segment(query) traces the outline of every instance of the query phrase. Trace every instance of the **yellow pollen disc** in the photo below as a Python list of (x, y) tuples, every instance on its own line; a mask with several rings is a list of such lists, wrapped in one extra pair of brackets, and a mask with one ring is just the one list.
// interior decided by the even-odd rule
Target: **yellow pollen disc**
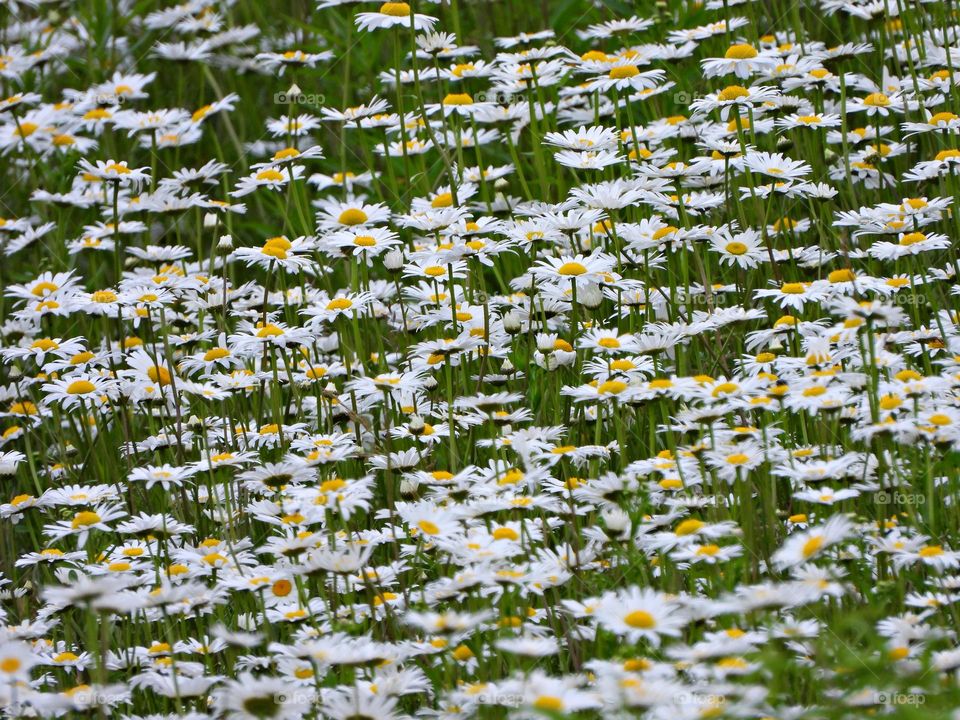
[(73, 395), (87, 394), (92, 392), (95, 390), (95, 386), (92, 382), (85, 380), (76, 380), (67, 386), (66, 391), (68, 394)]
[(725, 59), (733, 59), (738, 60), (751, 59), (758, 56), (758, 52), (752, 45), (744, 43), (736, 44), (730, 46), (724, 55)]
[(363, 210), (356, 208), (350, 208), (343, 211), (338, 218), (338, 222), (343, 225), (352, 226), (362, 224), (367, 222), (368, 216)]
[(257, 173), (255, 180), (269, 182), (282, 182), (285, 178), (284, 174), (279, 170), (272, 168), (268, 168)]
[(411, 9), (408, 3), (400, 2), (389, 2), (382, 5), (379, 12), (382, 14), (394, 17), (408, 17), (411, 13)]
[(583, 264), (576, 262), (566, 262), (557, 269), (558, 274), (565, 276), (578, 276), (587, 273), (587, 269)]
[(815, 554), (823, 547), (824, 541), (822, 536), (814, 536), (805, 542), (801, 551), (804, 558), (808, 558)]
[(466, 93), (452, 93), (446, 95), (443, 100), (443, 105), (447, 106), (466, 105), (470, 105), (474, 102), (471, 96)]
[(624, 79), (637, 76), (639, 74), (639, 70), (636, 65), (628, 64), (611, 68), (608, 75), (610, 79)]
[(91, 294), (91, 301), (96, 303), (105, 304), (117, 301), (117, 296), (112, 290), (100, 290)]
[(650, 629), (656, 626), (655, 618), (649, 612), (638, 610), (630, 613), (624, 617), (624, 621), (628, 626), (639, 629)]
[(602, 395), (607, 394), (619, 394), (626, 390), (628, 386), (625, 382), (613, 380), (608, 380), (600, 385), (598, 388), (598, 394)]
[(211, 349), (204, 354), (203, 361), (210, 362), (226, 357), (230, 355), (230, 351), (225, 348), (219, 347)]
[(830, 272), (827, 279), (832, 283), (837, 283), (850, 282), (854, 281), (856, 277), (853, 271), (849, 269), (841, 269)]
[(87, 527), (98, 523), (101, 521), (101, 517), (97, 513), (90, 511), (84, 511), (76, 514), (71, 523), (73, 529), (78, 529), (82, 527)]
[(740, 256), (746, 254), (748, 251), (748, 245), (738, 241), (734, 241), (727, 244), (725, 247), (726, 252), (736, 256)]
[(435, 209), (450, 207), (453, 205), (453, 197), (451, 192), (438, 194), (431, 202), (431, 207)]
[(745, 87), (733, 85), (734, 86), (728, 86), (718, 93), (718, 100), (723, 101), (732, 101), (749, 96), (749, 92)]
[(159, 366), (153, 366), (147, 369), (147, 375), (152, 381), (164, 386), (171, 383), (171, 374), (165, 367)]
[(705, 526), (705, 523), (696, 519), (688, 519), (678, 524), (674, 532), (676, 536), (686, 536), (697, 532)]

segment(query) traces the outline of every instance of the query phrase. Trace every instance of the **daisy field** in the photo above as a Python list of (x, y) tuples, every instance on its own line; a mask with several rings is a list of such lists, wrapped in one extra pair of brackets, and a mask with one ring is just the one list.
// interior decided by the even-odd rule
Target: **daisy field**
[(432, 0), (381, 3), (337, 0), (0, 0), (0, 713), (7, 718), (117, 718), (123, 720), (445, 720), (531, 718), (823, 720), (872, 717), (960, 720), (960, 9), (953, 0)]

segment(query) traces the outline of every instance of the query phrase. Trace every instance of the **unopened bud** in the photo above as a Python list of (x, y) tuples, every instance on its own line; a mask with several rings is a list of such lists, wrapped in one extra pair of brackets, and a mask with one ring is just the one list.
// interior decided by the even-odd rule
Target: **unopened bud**
[(215, 228), (218, 224), (219, 220), (219, 216), (214, 213), (206, 213), (203, 218), (203, 227), (209, 229)]
[(607, 528), (616, 534), (621, 534), (629, 530), (631, 523), (629, 516), (625, 511), (617, 507), (606, 507), (601, 513), (602, 518)]
[(578, 301), (585, 307), (589, 309), (595, 309), (602, 303), (603, 295), (600, 287), (596, 283), (590, 282), (585, 285), (578, 293)]
[(555, 350), (555, 339), (550, 335), (541, 333), (537, 335), (536, 341), (538, 350), (546, 354), (551, 353)]
[(502, 316), (502, 320), (504, 331), (512, 335), (520, 332), (522, 325), (520, 317), (516, 311), (510, 310)]
[(233, 239), (231, 235), (227, 234), (221, 236), (218, 242), (217, 249), (223, 253), (227, 253), (232, 251), (234, 247), (233, 243)]
[(400, 270), (403, 264), (404, 257), (402, 252), (398, 250), (392, 250), (385, 254), (383, 262), (386, 269), (391, 272), (395, 272)]
[(419, 435), (423, 433), (426, 425), (426, 423), (420, 415), (415, 414), (409, 419), (408, 428), (409, 432), (414, 435)]

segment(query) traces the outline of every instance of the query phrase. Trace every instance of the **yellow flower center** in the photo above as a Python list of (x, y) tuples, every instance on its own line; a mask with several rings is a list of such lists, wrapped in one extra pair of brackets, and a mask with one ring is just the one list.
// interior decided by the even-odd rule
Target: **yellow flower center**
[(602, 395), (607, 394), (619, 394), (626, 390), (628, 386), (625, 382), (614, 380), (608, 380), (600, 385), (598, 388), (598, 394)]
[(724, 55), (725, 59), (745, 60), (754, 58), (758, 56), (758, 52), (752, 45), (744, 43), (736, 44), (730, 46)]
[(156, 365), (147, 369), (147, 374), (151, 381), (158, 383), (162, 386), (165, 386), (171, 383), (171, 374), (166, 368), (158, 365)]
[(435, 209), (450, 207), (453, 205), (453, 197), (451, 192), (439, 193), (431, 202), (431, 207)]
[(557, 270), (558, 274), (565, 276), (578, 276), (587, 273), (587, 268), (582, 264), (578, 262), (568, 262), (561, 265)]
[(59, 344), (48, 338), (35, 340), (31, 345), (31, 349), (41, 350), (45, 352), (59, 348)]
[(540, 710), (557, 713), (562, 712), (564, 708), (564, 704), (562, 699), (558, 697), (545, 695), (537, 698), (533, 703), (533, 707)]
[(889, 97), (882, 93), (872, 93), (864, 98), (863, 103), (868, 106), (877, 107), (887, 107), (890, 103)]
[(284, 180), (285, 176), (281, 171), (273, 168), (267, 168), (257, 173), (256, 180), (270, 182), (280, 182)]
[(725, 250), (732, 255), (739, 256), (746, 254), (748, 250), (748, 245), (738, 241), (734, 241), (729, 243), (725, 246)]
[(428, 520), (421, 520), (418, 524), (418, 528), (424, 533), (428, 535), (436, 535), (440, 534), (440, 530), (438, 526), (434, 523)]
[(90, 511), (83, 511), (76, 514), (71, 523), (72, 529), (78, 529), (82, 527), (87, 527), (101, 522), (101, 518), (97, 513)]
[(367, 222), (368, 216), (363, 210), (356, 208), (350, 208), (345, 210), (339, 215), (338, 222), (343, 225), (352, 226), (362, 224)]
[(689, 519), (679, 523), (674, 532), (676, 536), (685, 536), (693, 534), (697, 532), (705, 526), (705, 523), (696, 519)]
[(442, 101), (443, 105), (457, 106), (458, 105), (470, 105), (474, 102), (472, 97), (466, 93), (452, 93), (446, 95)]
[(648, 612), (639, 610), (629, 613), (624, 617), (624, 621), (628, 626), (639, 629), (650, 629), (656, 626), (655, 618)]
[(67, 386), (66, 391), (68, 394), (73, 395), (87, 394), (92, 392), (95, 390), (95, 386), (92, 382), (85, 380), (76, 380)]
[(924, 242), (927, 238), (926, 234), (919, 232), (911, 232), (903, 235), (900, 241), (900, 246), (908, 246)]
[(814, 536), (807, 540), (804, 544), (801, 551), (804, 558), (808, 558), (817, 553), (824, 545), (824, 540), (822, 536)]
[(389, 2), (383, 4), (380, 9), (380, 13), (386, 15), (394, 17), (405, 17), (411, 15), (411, 9), (408, 3), (402, 2)]
[(749, 96), (749, 90), (741, 86), (733, 85), (725, 88), (718, 93), (718, 99), (723, 102), (727, 102), (737, 100), (737, 99)]
[(636, 65), (628, 64), (611, 68), (609, 72), (609, 79), (624, 79), (636, 76), (639, 74), (639, 70)]
[(91, 301), (100, 304), (106, 304), (116, 302), (118, 298), (114, 292), (110, 290), (100, 290), (91, 294)]

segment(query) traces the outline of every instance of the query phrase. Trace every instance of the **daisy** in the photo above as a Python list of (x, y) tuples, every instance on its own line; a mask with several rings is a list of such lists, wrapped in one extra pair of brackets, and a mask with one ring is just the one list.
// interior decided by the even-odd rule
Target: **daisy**
[(371, 31), (396, 27), (407, 28), (411, 27), (416, 31), (431, 30), (437, 21), (435, 17), (414, 13), (410, 5), (404, 2), (389, 2), (382, 4), (378, 12), (370, 12), (360, 13), (355, 16), (355, 23), (360, 30)]
[(678, 637), (689, 620), (685, 612), (676, 602), (649, 588), (642, 589), (632, 587), (621, 590), (605, 593), (596, 605), (593, 614), (600, 626), (632, 643), (645, 639), (652, 647), (659, 647), (663, 637)]
[(592, 91), (600, 91), (604, 92), (614, 89), (618, 91), (623, 90), (645, 90), (654, 88), (665, 76), (664, 71), (658, 69), (641, 72), (636, 65), (628, 61), (618, 61), (610, 67), (606, 74), (596, 77), (589, 81), (588, 88)]
[(727, 232), (716, 234), (710, 238), (710, 246), (711, 250), (720, 254), (720, 263), (726, 265), (735, 265), (741, 268), (748, 269), (755, 268), (769, 259), (762, 244), (760, 234), (754, 230), (748, 230), (743, 232), (732, 234)]
[(734, 74), (740, 78), (747, 78), (754, 74), (768, 71), (777, 64), (777, 58), (768, 55), (762, 54), (752, 45), (744, 43), (730, 45), (722, 58), (711, 58), (700, 61), (705, 76), (710, 77)]
[(604, 280), (606, 275), (612, 271), (615, 264), (613, 258), (601, 252), (596, 252), (588, 256), (581, 255), (554, 257), (539, 261), (532, 270), (536, 276), (554, 283), (566, 285), (568, 283), (581, 287), (590, 282), (596, 282)]
[(285, 187), (291, 180), (298, 180), (302, 178), (306, 168), (301, 165), (292, 165), (282, 170), (275, 167), (267, 167), (240, 179), (236, 189), (230, 193), (231, 197), (241, 197), (252, 193), (257, 189), (261, 187), (279, 191)]
[(823, 524), (806, 531), (793, 534), (787, 540), (772, 556), (773, 562), (778, 569), (787, 569), (810, 561), (820, 557), (825, 550), (847, 538), (853, 532), (854, 526), (844, 515), (833, 515)]
[(108, 402), (115, 388), (115, 382), (97, 375), (89, 375), (78, 374), (44, 384), (42, 388), (47, 400), (58, 403), (65, 411), (77, 405), (93, 407), (98, 407)]
[(78, 164), (85, 174), (91, 177), (120, 186), (138, 188), (149, 179), (150, 168), (130, 168), (126, 161), (96, 161), (95, 165), (82, 158)]

